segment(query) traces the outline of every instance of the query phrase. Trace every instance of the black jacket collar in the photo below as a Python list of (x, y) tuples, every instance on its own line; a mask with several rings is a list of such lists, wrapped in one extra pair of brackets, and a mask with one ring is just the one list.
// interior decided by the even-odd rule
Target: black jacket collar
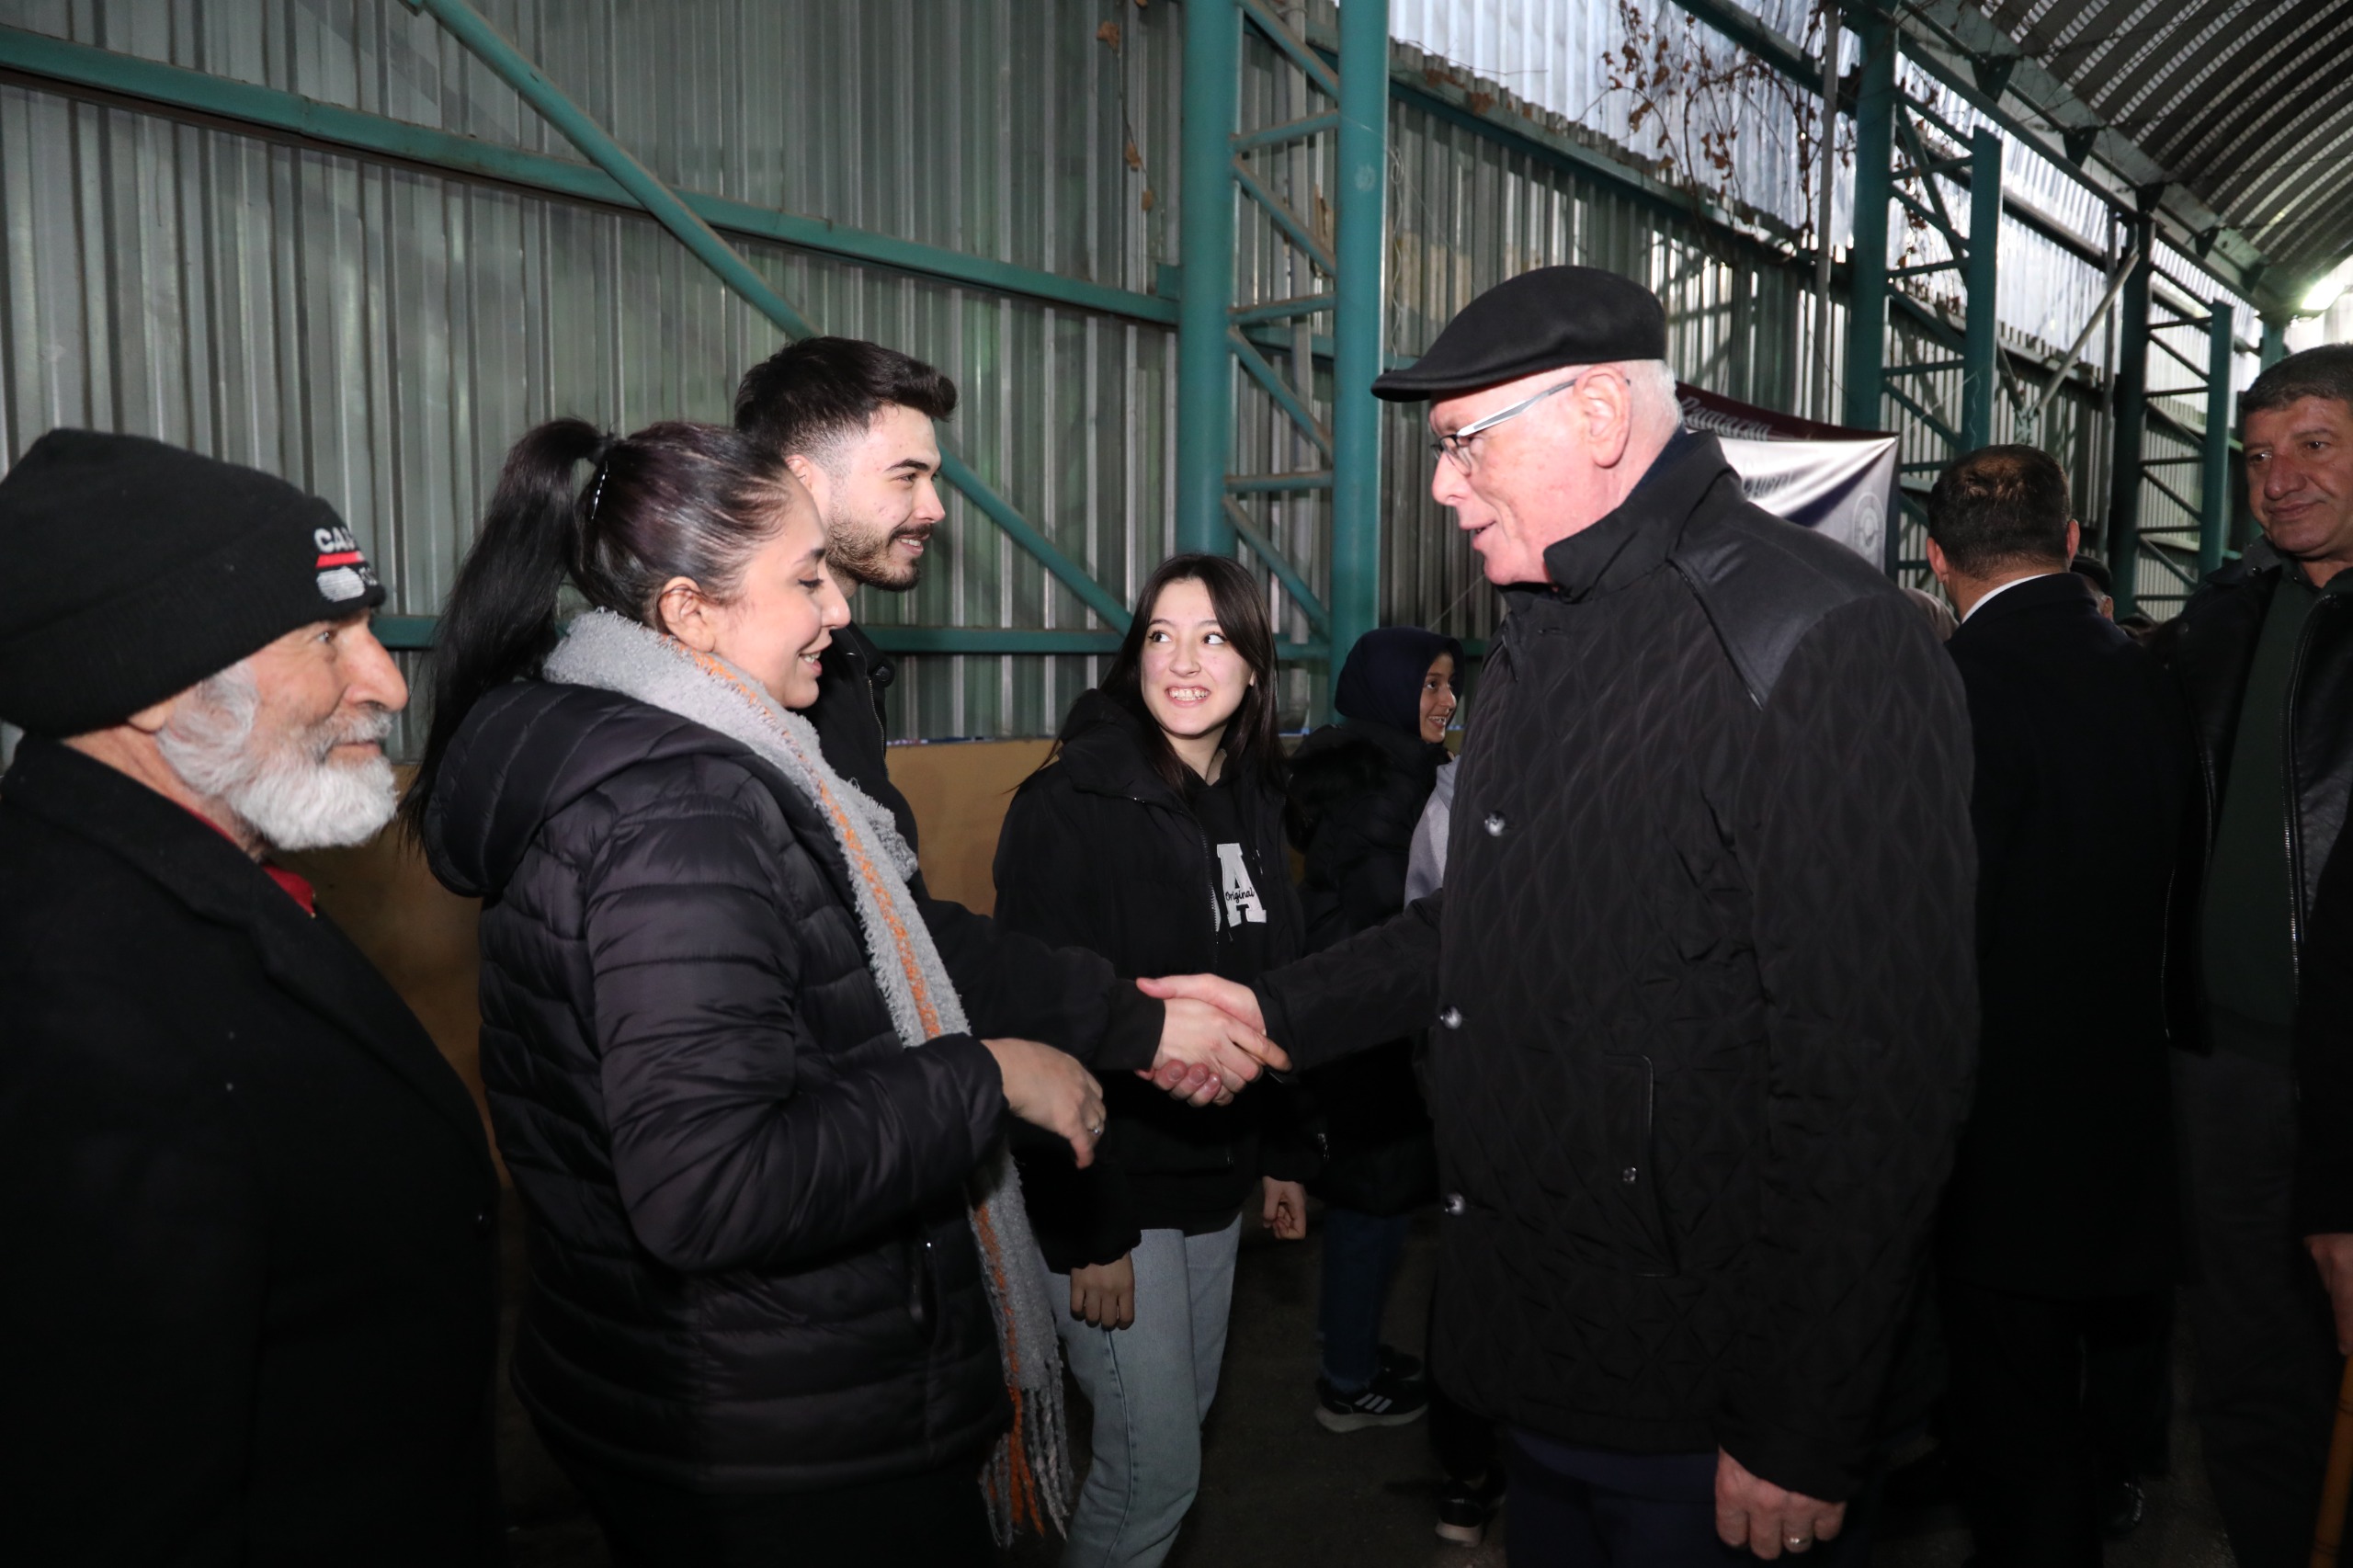
[(1093, 793), (1132, 799), (1184, 810), (1183, 800), (1153, 767), (1145, 745), (1145, 724), (1120, 702), (1097, 689), (1088, 689), (1076, 699), (1063, 730), (1057, 758), (1074, 786)]
[(487, 1149), (473, 1100), (395, 990), (331, 921), (305, 914), (270, 877), (224, 836), (181, 806), (114, 768), (57, 742), (28, 735), (0, 786), (6, 810), (25, 812), (87, 841), (153, 881), (200, 920), (244, 932), (272, 983), (351, 1037), (455, 1123), (489, 1173)]
[(1958, 638), (1965, 631), (2049, 610), (2098, 612), (2089, 581), (2070, 571), (2063, 570), (2044, 575), (2018, 581), (1978, 608), (1957, 627), (1952, 636)]
[(1622, 503), (1591, 526), (1554, 543), (1543, 554), (1552, 583), (1561, 597), (1574, 603), (1613, 593), (1642, 580), (1666, 562), (1688, 517), (1711, 490), (1731, 472), (1716, 437), (1683, 430), (1670, 440)]

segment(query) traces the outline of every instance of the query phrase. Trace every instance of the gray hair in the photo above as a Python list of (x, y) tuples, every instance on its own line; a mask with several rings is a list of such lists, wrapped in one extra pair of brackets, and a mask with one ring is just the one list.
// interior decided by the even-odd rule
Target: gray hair
[(1631, 389), (1636, 427), (1655, 433), (1661, 440), (1670, 436), (1682, 424), (1682, 412), (1677, 392), (1677, 380), (1672, 368), (1663, 359), (1624, 361), (1617, 368), (1624, 374)]

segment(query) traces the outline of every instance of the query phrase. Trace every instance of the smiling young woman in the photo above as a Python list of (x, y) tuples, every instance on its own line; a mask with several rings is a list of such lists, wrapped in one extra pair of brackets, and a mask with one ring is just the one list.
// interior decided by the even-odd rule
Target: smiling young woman
[[(1052, 1318), (998, 1134), (1008, 1115), (1038, 1122), (1085, 1165), (1105, 1115), (1097, 1082), (1074, 1057), (1023, 1038), (982, 1039), (909, 887), (915, 858), (883, 809), (839, 778), (799, 710), (817, 699), (820, 657), (848, 612), (824, 561), (825, 534), (804, 487), (735, 431), (673, 423), (615, 439), (574, 420), (534, 429), (511, 453), (480, 538), (450, 595), (435, 654), (433, 730), (410, 808), (435, 874), (461, 895), (482, 898), (483, 1068), (498, 1142), (531, 1219), (533, 1271), (514, 1352), (514, 1381), (528, 1411), (628, 1563), (714, 1565), (825, 1558), (979, 1565), (1024, 1498), (1060, 1498), (1065, 1485)], [(567, 581), (590, 607), (559, 630), (557, 588)]]
[[(1280, 836), (1282, 761), (1276, 731), (1274, 638), (1261, 589), (1231, 560), (1188, 554), (1165, 562), (1144, 585), (1134, 622), (1099, 687), (1076, 699), (1051, 759), (1021, 787), (1006, 815), (995, 863), (998, 921), (1047, 941), (1093, 949), (1126, 977), (1211, 971), (1244, 983), (1304, 951), (1304, 926)], [(1069, 1563), (1156, 1564), (1169, 1549), (1198, 1487), (1200, 1424), (1217, 1387), (1244, 1203), (1264, 1175), (1263, 1215), (1279, 1236), (1304, 1235), (1303, 1189), (1284, 1176), (1304, 1176), (1286, 1092), (1263, 1079), (1228, 1106), (1202, 1112), (1177, 1107), (1145, 1083), (1111, 1079), (1105, 1087), (1111, 1116), (1096, 1169), (1082, 1172), (1051, 1145), (1018, 1151), (1032, 1218), (1048, 1268), (1067, 1358), (1094, 1410), (1094, 1461), (1071, 1521)]]

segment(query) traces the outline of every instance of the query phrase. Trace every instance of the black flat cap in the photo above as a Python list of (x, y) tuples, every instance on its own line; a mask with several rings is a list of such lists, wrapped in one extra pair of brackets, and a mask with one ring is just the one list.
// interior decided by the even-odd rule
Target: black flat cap
[(1419, 402), (1466, 392), (1565, 366), (1666, 358), (1665, 310), (1649, 290), (1618, 274), (1586, 267), (1558, 266), (1531, 270), (1489, 289), (1461, 309), (1413, 366), (1381, 374), (1371, 386), (1376, 396), (1391, 401)]
[(0, 717), (37, 733), (66, 737), (111, 725), (239, 662), (289, 631), (377, 608), (386, 593), (355, 540), (330, 506), (275, 476), (138, 437), (61, 428), (37, 439), (0, 481)]

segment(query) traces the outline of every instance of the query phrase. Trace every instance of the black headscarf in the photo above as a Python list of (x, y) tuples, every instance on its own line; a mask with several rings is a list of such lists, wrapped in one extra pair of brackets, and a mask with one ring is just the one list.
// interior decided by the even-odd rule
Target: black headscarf
[(1335, 691), (1334, 707), (1342, 717), (1356, 722), (1380, 724), (1415, 737), (1420, 733), (1420, 698), (1428, 668), (1441, 653), (1452, 655), (1458, 683), (1462, 674), (1463, 652), (1458, 640), (1416, 627), (1400, 626), (1377, 629), (1361, 636), (1347, 653)]

